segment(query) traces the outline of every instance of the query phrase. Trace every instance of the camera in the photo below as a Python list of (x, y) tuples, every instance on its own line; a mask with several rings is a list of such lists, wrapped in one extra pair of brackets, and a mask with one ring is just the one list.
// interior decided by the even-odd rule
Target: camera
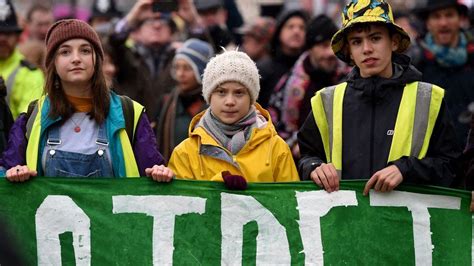
[(179, 10), (178, 9), (178, 4), (176, 0), (155, 0), (152, 4), (152, 11), (155, 12), (168, 13)]

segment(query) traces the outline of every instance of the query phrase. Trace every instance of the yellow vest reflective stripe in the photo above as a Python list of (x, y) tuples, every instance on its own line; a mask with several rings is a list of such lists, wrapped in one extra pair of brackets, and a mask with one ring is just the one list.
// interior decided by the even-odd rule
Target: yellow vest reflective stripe
[(336, 86), (331, 86), (317, 92), (316, 96), (312, 97), (311, 102), (313, 112), (323, 143), (327, 162), (333, 164), (338, 172), (342, 169), (342, 107), (344, 95), (347, 83), (342, 83)]
[[(29, 169), (37, 169), (41, 127), (42, 106), (46, 96), (42, 96), (38, 101), (36, 106), (27, 122), (27, 133), (26, 133), (28, 141), (26, 155), (26, 162)], [(134, 154), (133, 149), (125, 129), (120, 129), (118, 133), (122, 149), (125, 167), (126, 177), (131, 178), (139, 177), (140, 175)], [(135, 132), (140, 116), (143, 113), (144, 107), (138, 103), (133, 102), (134, 113), (133, 132)]]
[[(136, 177), (140, 177), (140, 175), (133, 150), (128, 136), (125, 129), (120, 129), (119, 136), (122, 146), (123, 153), (126, 172), (126, 176), (130, 178)], [(138, 122), (141, 115), (143, 113), (144, 107), (137, 102), (133, 101), (134, 115), (134, 120), (133, 131), (135, 135), (135, 133)]]
[[(405, 86), (398, 112), (391, 146), (387, 163), (396, 160), (403, 156), (414, 156), (421, 159), (426, 156), (433, 129), (436, 122), (444, 94), (444, 90), (437, 86), (422, 82), (413, 82)], [(326, 161), (333, 164), (339, 173), (342, 169), (342, 130), (343, 100), (347, 83), (342, 83), (338, 85), (325, 88), (317, 92), (311, 100), (312, 109), (315, 121), (320, 133), (322, 139), (326, 157)]]
[(39, 149), (40, 138), (42, 115), (41, 109), (44, 102), (46, 96), (42, 96), (42, 97), (38, 99), (37, 104), (32, 114), (29, 118), (27, 124), (27, 137), (28, 141), (26, 153), (26, 163), (29, 169), (37, 170), (38, 157)]

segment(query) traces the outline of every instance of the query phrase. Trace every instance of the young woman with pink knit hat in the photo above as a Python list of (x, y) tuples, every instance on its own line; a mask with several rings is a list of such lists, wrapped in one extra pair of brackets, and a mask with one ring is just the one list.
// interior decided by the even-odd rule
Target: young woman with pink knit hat
[(82, 177), (136, 177), (142, 175), (147, 175), (158, 181), (170, 181), (174, 173), (164, 165), (164, 160), (157, 150), (155, 138), (142, 106), (127, 98), (119, 96), (109, 90), (102, 72), (104, 54), (99, 38), (94, 30), (86, 22), (71, 19), (60, 21), (51, 26), (46, 37), (46, 74), (45, 95), (32, 104), (29, 112), (20, 116), (16, 121), (11, 131), (11, 138), (3, 157), (2, 165), (6, 170), (7, 179), (14, 182), (23, 182), (33, 176)]
[(278, 136), (272, 123), (269, 113), (256, 102), (260, 90), (258, 69), (255, 64), (246, 53), (236, 51), (225, 51), (211, 59), (205, 68), (202, 81), (204, 98), (210, 107), (194, 117), (189, 127), (189, 137), (176, 147), (171, 156), (169, 166), (176, 174), (177, 178), (204, 180), (224, 181), (227, 187), (231, 189), (246, 189), (246, 181), (253, 182), (273, 182), (298, 181), (299, 179), (291, 153), (287, 144)]

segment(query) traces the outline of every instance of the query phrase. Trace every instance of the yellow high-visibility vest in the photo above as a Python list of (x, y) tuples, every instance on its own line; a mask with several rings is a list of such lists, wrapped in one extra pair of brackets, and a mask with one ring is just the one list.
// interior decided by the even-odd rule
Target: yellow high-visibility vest
[[(393, 138), (387, 162), (392, 162), (404, 156), (413, 156), (420, 159), (425, 157), (427, 152), (430, 140), (438, 115), (444, 94), (444, 90), (438, 86), (422, 82), (414, 82), (406, 85), (404, 89), (396, 120)], [(342, 145), (343, 103), (345, 91), (348, 83), (342, 83), (338, 85), (325, 88), (317, 92), (311, 100), (313, 114), (322, 139), (327, 162), (333, 164), (340, 175), (342, 168)]]
[[(26, 133), (28, 140), (26, 156), (26, 161), (28, 168), (38, 170), (38, 158), (39, 154), (40, 138), (42, 115), (42, 109), (46, 96), (39, 97), (39, 99), (27, 123), (27, 133)], [(120, 129), (118, 133), (120, 142), (122, 147), (122, 152), (124, 160), (125, 172), (125, 176), (129, 178), (134, 178), (140, 176), (137, 163), (134, 154), (132, 145), (125, 129)], [(133, 132), (135, 132), (139, 119), (144, 107), (133, 100), (134, 117), (133, 118)]]

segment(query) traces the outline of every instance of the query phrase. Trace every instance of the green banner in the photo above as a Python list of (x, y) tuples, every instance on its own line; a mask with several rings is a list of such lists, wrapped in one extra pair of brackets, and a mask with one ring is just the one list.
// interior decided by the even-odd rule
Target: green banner
[(267, 184), (250, 184), (246, 191), (230, 191), (225, 189), (222, 183), (174, 180), (171, 184), (156, 183), (146, 178), (134, 179), (66, 179), (36, 178), (26, 183), (12, 183), (0, 179), (0, 216), (4, 218), (20, 244), (20, 252), (29, 265), (155, 265), (172, 264), (185, 265), (273, 264), (381, 265), (472, 265), (472, 235), (473, 221), (469, 211), (471, 192), (433, 187), (400, 186), (399, 190), (388, 193), (371, 192), (367, 197), (362, 195), (364, 181), (343, 181), (339, 192), (330, 193), (320, 190), (311, 182)]

